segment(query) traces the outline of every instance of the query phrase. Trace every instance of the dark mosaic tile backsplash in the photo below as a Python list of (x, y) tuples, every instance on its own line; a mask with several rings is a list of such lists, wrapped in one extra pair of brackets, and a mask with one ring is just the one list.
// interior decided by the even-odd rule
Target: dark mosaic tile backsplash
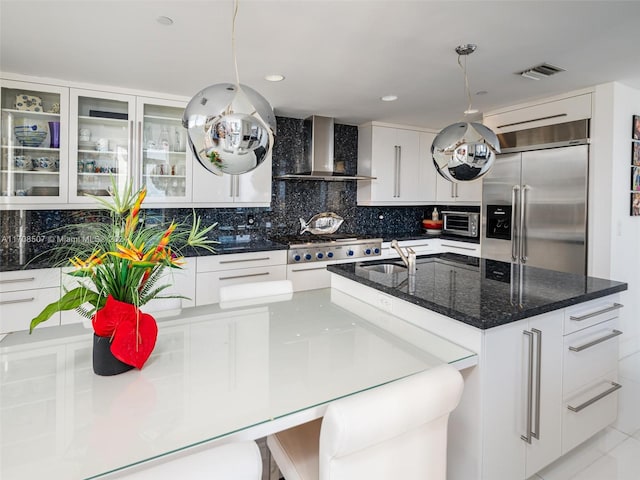
[[(267, 238), (273, 235), (299, 233), (300, 218), (307, 220), (317, 212), (334, 211), (345, 219), (340, 232), (352, 234), (378, 235), (385, 237), (420, 235), (420, 221), (429, 207), (357, 207), (356, 202), (357, 183), (353, 181), (337, 182), (294, 180), (273, 180), (271, 208), (222, 208), (196, 209), (196, 213), (202, 217), (204, 225), (219, 224), (212, 232), (212, 238), (223, 241), (234, 238), (238, 235)], [(0, 229), (0, 267), (24, 264), (37, 255), (48, 250), (58, 242), (64, 240), (55, 229), (65, 225), (99, 221), (103, 217), (99, 210), (17, 210), (1, 212)], [(296, 163), (301, 161), (303, 154), (303, 120), (283, 117), (277, 117), (278, 133), (273, 152), (273, 176), (293, 172)], [(357, 170), (357, 126), (337, 125), (335, 127), (335, 158), (344, 162), (346, 174), (355, 174)], [(179, 221), (189, 218), (193, 212), (191, 208), (145, 209), (146, 221), (169, 222), (174, 219)]]

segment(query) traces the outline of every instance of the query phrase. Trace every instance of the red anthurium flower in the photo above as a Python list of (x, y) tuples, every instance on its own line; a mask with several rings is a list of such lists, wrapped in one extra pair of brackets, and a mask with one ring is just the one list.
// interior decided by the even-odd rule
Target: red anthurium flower
[(132, 305), (131, 306), (134, 310), (133, 317), (128, 317), (126, 321), (118, 325), (115, 332), (111, 346), (111, 351), (116, 358), (125, 363), (141, 369), (153, 351), (156, 342), (158, 329), (155, 319), (150, 315), (141, 312)]
[(103, 308), (97, 311), (92, 318), (92, 324), (96, 335), (104, 337), (111, 337), (117, 326), (128, 318), (135, 316), (134, 306), (128, 303), (118, 301), (109, 295)]

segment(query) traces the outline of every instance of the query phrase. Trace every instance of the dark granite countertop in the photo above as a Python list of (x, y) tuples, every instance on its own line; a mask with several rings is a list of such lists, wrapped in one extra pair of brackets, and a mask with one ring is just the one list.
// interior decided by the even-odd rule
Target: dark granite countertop
[[(248, 240), (243, 239), (239, 240), (224, 241), (214, 245), (215, 254), (202, 249), (183, 249), (182, 254), (186, 257), (200, 257), (204, 256), (254, 252), (263, 251), (288, 249), (288, 246), (262, 237), (253, 237)], [(50, 257), (43, 255), (34, 261), (27, 261), (22, 264), (17, 260), (11, 262), (0, 264), (0, 272), (49, 268), (55, 267), (60, 265), (54, 264)]]
[[(394, 260), (381, 260), (332, 265), (328, 266), (329, 271), (409, 302), (455, 319), (477, 328), (487, 329), (626, 290), (626, 283), (592, 277), (566, 273), (449, 253), (418, 256), (414, 290), (412, 290), (406, 270), (401, 267), (392, 273), (384, 273), (386, 263), (403, 264)], [(522, 284), (522, 290), (517, 289)]]
[(479, 238), (474, 238), (451, 235), (443, 234), (426, 234), (428, 233), (417, 234), (401, 234), (390, 237), (384, 236), (383, 238), (383, 242), (389, 242), (394, 239), (399, 241), (418, 240), (422, 240), (437, 239), (455, 241), (463, 242), (468, 243), (479, 244)]

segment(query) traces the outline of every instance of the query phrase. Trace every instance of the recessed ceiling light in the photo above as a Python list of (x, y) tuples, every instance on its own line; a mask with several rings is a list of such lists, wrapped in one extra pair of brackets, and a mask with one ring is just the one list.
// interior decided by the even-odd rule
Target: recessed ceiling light
[(269, 74), (271, 75), (266, 75), (264, 78), (268, 81), (274, 82), (278, 82), (284, 80), (285, 78), (283, 75), (279, 74)]
[(398, 98), (398, 96), (394, 95), (388, 95), (381, 97), (381, 100), (387, 102), (396, 101)]
[(158, 23), (165, 26), (169, 26), (173, 24), (175, 22), (170, 17), (164, 16), (160, 16), (156, 18), (157, 23)]
[(466, 115), (478, 113), (480, 111), (477, 109), (467, 109), (469, 110), (465, 110), (464, 113)]

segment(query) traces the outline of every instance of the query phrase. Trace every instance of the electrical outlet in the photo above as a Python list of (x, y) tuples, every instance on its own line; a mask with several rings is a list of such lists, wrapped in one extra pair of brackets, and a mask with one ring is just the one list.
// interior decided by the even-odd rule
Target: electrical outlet
[(393, 307), (392, 302), (392, 298), (386, 295), (380, 295), (377, 299), (377, 307), (388, 312), (392, 312)]

